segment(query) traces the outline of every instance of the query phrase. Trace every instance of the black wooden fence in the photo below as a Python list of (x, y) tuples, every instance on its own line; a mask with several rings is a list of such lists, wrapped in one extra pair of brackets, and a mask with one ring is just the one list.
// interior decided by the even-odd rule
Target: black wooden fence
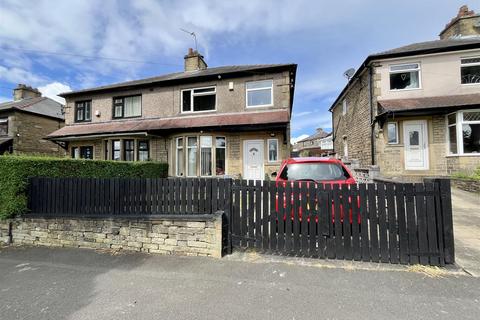
[(453, 229), (449, 179), (422, 184), (365, 184), (346, 186), (316, 184), (311, 182), (298, 182), (280, 183), (261, 181), (192, 178), (146, 179), (31, 178), (29, 186), (29, 207), (31, 215), (52, 216), (139, 216), (165, 214), (210, 214), (220, 211), (225, 211), (226, 237), (225, 250), (251, 248), (265, 252), (287, 255), (409, 264), (422, 264), (441, 265), (454, 262)]

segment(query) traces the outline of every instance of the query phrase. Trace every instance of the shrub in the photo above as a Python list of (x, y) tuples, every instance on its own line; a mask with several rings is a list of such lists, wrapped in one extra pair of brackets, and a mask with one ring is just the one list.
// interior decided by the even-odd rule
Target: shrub
[(167, 176), (168, 172), (168, 164), (157, 162), (124, 162), (68, 159), (33, 156), (9, 156), (0, 156), (0, 219), (4, 219), (9, 218), (27, 211), (27, 199), (26, 190), (29, 177), (94, 177), (101, 178), (124, 177), (162, 178)]

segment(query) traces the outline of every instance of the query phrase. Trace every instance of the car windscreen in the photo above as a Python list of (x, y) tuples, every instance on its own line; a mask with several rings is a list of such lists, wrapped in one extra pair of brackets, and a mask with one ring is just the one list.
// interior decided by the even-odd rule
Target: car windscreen
[(286, 165), (280, 175), (280, 179), (293, 181), (298, 180), (313, 180), (317, 181), (330, 180), (345, 180), (351, 177), (346, 170), (339, 164), (335, 163), (296, 163)]

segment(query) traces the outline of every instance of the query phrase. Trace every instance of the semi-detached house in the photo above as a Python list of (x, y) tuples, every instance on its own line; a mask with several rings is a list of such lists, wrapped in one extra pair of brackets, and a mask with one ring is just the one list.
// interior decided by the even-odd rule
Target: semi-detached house
[(368, 56), (340, 94), (331, 107), (335, 152), (340, 158), (358, 161), (363, 168), (372, 165), (378, 166), (383, 177), (403, 179), (409, 181), (418, 181), (427, 176), (446, 176), (456, 172), (470, 172), (480, 166), (480, 16), (462, 6), (458, 15), (445, 28), (440, 34), (440, 40), (417, 43)]
[(169, 175), (190, 177), (197, 176), (231, 176), (249, 179), (260, 179), (277, 170), (282, 160), (289, 156), (290, 144), (290, 120), (292, 111), (296, 70), (296, 64), (279, 64), (228, 66), (208, 68), (202, 55), (191, 48), (184, 58), (185, 70), (181, 72), (150, 78), (65, 93), (60, 95), (66, 99), (65, 118), (65, 127), (50, 134), (47, 138), (63, 144), (73, 158), (81, 158), (120, 161), (160, 161), (169, 163)]

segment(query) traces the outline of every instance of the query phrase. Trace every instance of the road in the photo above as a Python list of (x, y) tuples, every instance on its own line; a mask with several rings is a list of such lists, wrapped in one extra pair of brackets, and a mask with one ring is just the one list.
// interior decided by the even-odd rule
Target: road
[(338, 268), (334, 264), (327, 268), (295, 263), (296, 259), (290, 259), (285, 263), (263, 257), (252, 262), (232, 257), (220, 260), (209, 258), (165, 256), (138, 254), (115, 254), (82, 249), (42, 248), (2, 248), (0, 252), (0, 319), (7, 319), (354, 319), (477, 319), (480, 312), (480, 279), (463, 274), (447, 274), (440, 277), (428, 277), (422, 273), (408, 272), (404, 269), (379, 271)]

